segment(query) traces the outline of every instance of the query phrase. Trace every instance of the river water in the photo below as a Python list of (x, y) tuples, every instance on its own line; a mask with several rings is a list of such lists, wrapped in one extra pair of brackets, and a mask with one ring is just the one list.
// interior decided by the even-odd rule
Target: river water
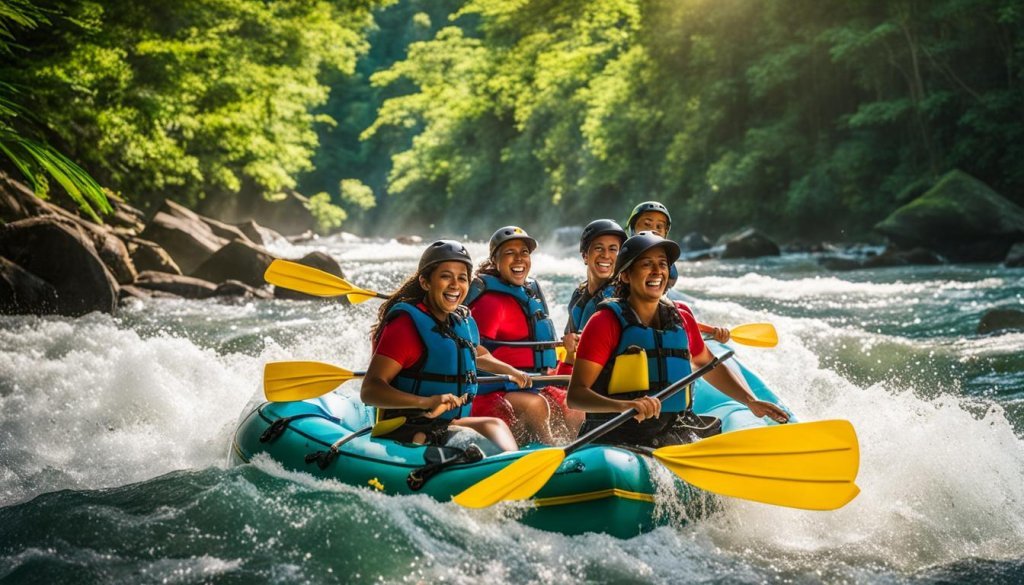
[[(379, 302), (353, 306), (316, 302), (259, 301), (236, 304), (199, 301), (157, 300), (132, 304), (115, 316), (93, 314), (79, 319), (0, 316), (0, 583), (367, 583), (371, 582), (456, 583), (829, 582), (1022, 583), (1024, 570), (1024, 332), (975, 335), (978, 319), (988, 308), (1024, 306), (1024, 270), (988, 265), (894, 268), (845, 273), (822, 271), (812, 256), (788, 255), (774, 260), (686, 263), (677, 289), (699, 298), (695, 308), (702, 321), (724, 325), (770, 320), (782, 338), (773, 350), (735, 345), (739, 357), (765, 379), (802, 420), (841, 418), (852, 420), (862, 442), (861, 493), (849, 506), (834, 512), (799, 511), (728, 499), (709, 517), (624, 540), (599, 535), (571, 537), (534, 530), (509, 519), (515, 509), (471, 511), (423, 497), (391, 497), (290, 472), (265, 459), (235, 469), (226, 466), (230, 438), (240, 413), (260, 388), (262, 363), (270, 360), (311, 359), (359, 369), (368, 362), (367, 331)], [(352, 282), (386, 292), (413, 269), (422, 247), (337, 236), (303, 245), (279, 244), (272, 251), (291, 258), (318, 248), (338, 257)], [(565, 301), (585, 270), (570, 249), (534, 255), (533, 271), (547, 291), (558, 327), (565, 323)], [(471, 254), (481, 257), (486, 246), (474, 243)]]

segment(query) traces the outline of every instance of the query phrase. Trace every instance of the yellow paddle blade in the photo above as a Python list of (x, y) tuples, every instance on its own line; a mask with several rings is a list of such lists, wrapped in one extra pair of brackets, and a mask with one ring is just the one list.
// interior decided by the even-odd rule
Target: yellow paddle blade
[(371, 437), (377, 437), (389, 434), (403, 425), (407, 420), (405, 416), (400, 416), (382, 420), (375, 424), (371, 432)]
[(853, 499), (860, 491), (854, 483), (859, 469), (859, 447), (855, 431), (847, 420), (807, 422), (741, 430), (711, 437), (692, 444), (664, 447), (654, 451), (653, 455), (683, 480), (699, 488), (723, 495), (788, 507), (817, 510), (829, 510), (841, 507)]
[(264, 389), (267, 400), (277, 402), (302, 400), (319, 396), (329, 392), (341, 384), (358, 376), (353, 372), (325, 363), (309, 361), (293, 361), (289, 362), (267, 362), (264, 371)]
[(758, 347), (775, 347), (778, 343), (778, 336), (775, 327), (770, 323), (751, 323), (737, 326), (730, 331), (730, 338), (738, 343)]
[(530, 498), (545, 485), (561, 464), (565, 457), (564, 449), (543, 449), (527, 454), (501, 470), (471, 486), (454, 497), (454, 501), (463, 506), (473, 508), (484, 508), (503, 500), (518, 500)]
[(282, 287), (317, 296), (328, 297), (345, 295), (355, 289), (351, 284), (337, 276), (309, 266), (281, 259), (275, 259), (265, 271), (264, 277), (267, 282)]
[(367, 295), (352, 293), (348, 293), (347, 297), (350, 303), (355, 304), (359, 304), (378, 297), (374, 295)]
[(373, 298), (387, 297), (378, 293), (357, 287), (342, 278), (315, 268), (294, 262), (280, 259), (275, 259), (265, 271), (264, 277), (267, 282), (278, 286), (316, 296), (329, 297), (348, 295), (351, 303), (360, 303)]

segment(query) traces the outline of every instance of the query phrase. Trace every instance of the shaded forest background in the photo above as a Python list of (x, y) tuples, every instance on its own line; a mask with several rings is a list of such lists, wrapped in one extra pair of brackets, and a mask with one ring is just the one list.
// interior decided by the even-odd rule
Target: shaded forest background
[(145, 209), (167, 198), (198, 207), (219, 199), (275, 198), (290, 188), (311, 196), (325, 226), (365, 234), (411, 231), (485, 236), (497, 226), (517, 222), (535, 231), (606, 216), (623, 219), (636, 201), (658, 198), (673, 210), (674, 234), (696, 229), (712, 235), (750, 224), (778, 237), (845, 239), (860, 237), (894, 208), (926, 190), (939, 176), (956, 167), (978, 177), (1020, 205), (1024, 200), (1024, 0), (846, 1), (778, 0), (407, 0), (323, 1), (187, 0), (165, 3), (0, 1), (0, 143), (9, 156), (1, 165), (19, 166), (46, 191), (47, 169), (23, 144), (50, 144), (104, 185)]

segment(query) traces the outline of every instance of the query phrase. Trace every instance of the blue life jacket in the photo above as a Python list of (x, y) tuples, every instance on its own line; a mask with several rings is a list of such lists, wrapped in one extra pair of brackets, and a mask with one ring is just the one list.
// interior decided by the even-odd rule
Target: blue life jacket
[[(528, 327), (528, 335), (526, 339), (514, 340), (483, 340), (482, 345), (493, 353), (498, 348), (503, 347), (500, 341), (556, 341), (554, 324), (550, 318), (546, 301), (536, 280), (528, 278), (524, 286), (509, 285), (497, 277), (487, 274), (481, 274), (472, 281), (465, 303), (469, 307), (485, 292), (495, 292), (508, 295), (515, 299), (525, 315)], [(553, 346), (533, 348), (534, 362), (532, 366), (515, 366), (538, 372), (544, 372), (557, 365), (557, 357)]]
[[(646, 395), (652, 395), (691, 373), (690, 354), (687, 333), (675, 306), (664, 302), (659, 303), (658, 314), (659, 320), (664, 329), (657, 329), (641, 324), (636, 314), (625, 300), (612, 299), (600, 303), (598, 310), (608, 310), (614, 313), (623, 329), (613, 357), (604, 366), (593, 387), (593, 391), (609, 397), (607, 389), (616, 357), (628, 353), (630, 346), (636, 346), (645, 350), (648, 362), (649, 390), (616, 394), (611, 398), (631, 400)], [(687, 392), (679, 392), (662, 403), (662, 412), (683, 412), (688, 409)]]
[[(429, 313), (412, 304), (401, 302), (393, 306), (384, 318), (387, 322), (403, 313), (410, 315), (426, 350), (414, 366), (400, 371), (391, 383), (395, 388), (420, 396), (451, 394), (458, 396), (477, 393), (476, 356), (475, 349), (479, 343), (479, 334), (475, 322), (464, 307), (450, 314), (448, 324), (442, 323)], [(458, 408), (450, 410), (437, 418), (451, 420), (470, 415), (470, 407), (468, 403)], [(399, 412), (389, 412), (389, 416), (398, 416)]]
[(565, 333), (573, 332), (579, 334), (596, 311), (600, 303), (613, 297), (615, 288), (610, 280), (603, 284), (592, 296), (589, 292), (586, 280), (574, 290), (568, 304), (569, 319), (566, 324)]

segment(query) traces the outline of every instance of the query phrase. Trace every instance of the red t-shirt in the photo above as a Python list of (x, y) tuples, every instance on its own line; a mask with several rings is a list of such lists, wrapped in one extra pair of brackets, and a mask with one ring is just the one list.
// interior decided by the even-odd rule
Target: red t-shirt
[[(529, 328), (526, 317), (519, 303), (511, 295), (488, 291), (480, 295), (473, 303), (470, 308), (473, 317), (476, 321), (482, 338), (505, 341), (524, 341), (529, 339)], [(500, 346), (491, 352), (494, 357), (517, 368), (532, 369), (534, 365), (534, 352), (532, 348)]]
[[(616, 315), (611, 310), (599, 310), (588, 321), (581, 334), (576, 353), (576, 360), (583, 359), (604, 366), (613, 356), (621, 336), (622, 328)], [(695, 356), (701, 354), (705, 350), (705, 345), (695, 319), (688, 307), (677, 304), (677, 309), (683, 322), (683, 326), (687, 334), (690, 354)]]
[(383, 355), (401, 364), (403, 369), (411, 367), (418, 361), (425, 351), (426, 347), (421, 339), (411, 316), (404, 312), (385, 324), (377, 344), (374, 350), (374, 354)]

